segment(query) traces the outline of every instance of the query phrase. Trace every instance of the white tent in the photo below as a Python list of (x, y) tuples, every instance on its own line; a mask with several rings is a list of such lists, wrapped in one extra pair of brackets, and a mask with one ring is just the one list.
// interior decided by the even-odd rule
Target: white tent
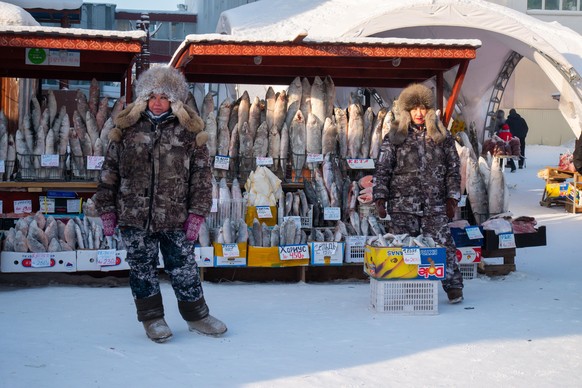
[(223, 12), (217, 26), (217, 33), (258, 38), (262, 37), (291, 39), (302, 31), (307, 31), (309, 39), (318, 39), (336, 37), (394, 37), (422, 39), (479, 39), (482, 43), (475, 60), (471, 62), (461, 92), (460, 103), (463, 115), (467, 121), (475, 121), (477, 129), (483, 129), (487, 116), (487, 106), (501, 70), (511, 53), (515, 52), (539, 65), (561, 95), (559, 109), (577, 137), (582, 129), (582, 36), (558, 23), (547, 23), (511, 9), (481, 0), (394, 0), (388, 1), (366, 0), (298, 0), (291, 2), (284, 0), (271, 0), (252, 3)]

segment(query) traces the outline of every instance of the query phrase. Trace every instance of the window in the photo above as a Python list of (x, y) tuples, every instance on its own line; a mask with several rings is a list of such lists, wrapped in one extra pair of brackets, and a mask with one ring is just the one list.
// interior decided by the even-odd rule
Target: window
[(580, 4), (581, 0), (527, 0), (527, 10), (536, 10), (559, 11), (580, 11)]

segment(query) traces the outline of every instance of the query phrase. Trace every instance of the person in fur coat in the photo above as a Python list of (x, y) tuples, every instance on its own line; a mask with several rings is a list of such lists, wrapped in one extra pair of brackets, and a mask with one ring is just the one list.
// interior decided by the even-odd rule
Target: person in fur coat
[(191, 107), (185, 104), (189, 94), (186, 79), (178, 70), (165, 66), (157, 66), (145, 71), (135, 83), (136, 99), (115, 117), (115, 127), (109, 135), (110, 141), (94, 199), (97, 210), (101, 216), (105, 236), (112, 236), (117, 225), (127, 249), (127, 261), (130, 267), (129, 280), (137, 311), (137, 320), (142, 322), (148, 337), (155, 342), (165, 342), (173, 336), (164, 318), (164, 310), (158, 277), (158, 259), (160, 252), (164, 261), (164, 268), (169, 277), (178, 302), (178, 310), (191, 331), (213, 336), (223, 335), (227, 329), (224, 323), (212, 316), (205, 301), (194, 253), (194, 243), (212, 204), (212, 174), (203, 121)]
[(390, 233), (417, 236), (421, 234), (433, 238), (437, 243), (446, 248), (447, 259), (446, 278), (441, 282), (451, 304), (463, 301), (463, 280), (457, 263), (455, 246), (447, 223), (454, 217), (457, 204), (460, 198), (460, 163), (452, 135), (448, 132), (438, 118), (435, 110), (433, 92), (427, 87), (421, 84), (413, 84), (403, 89), (396, 102), (397, 110), (389, 132), (384, 137), (374, 176), (373, 197), (378, 215), (382, 218), (390, 217), (388, 228)]

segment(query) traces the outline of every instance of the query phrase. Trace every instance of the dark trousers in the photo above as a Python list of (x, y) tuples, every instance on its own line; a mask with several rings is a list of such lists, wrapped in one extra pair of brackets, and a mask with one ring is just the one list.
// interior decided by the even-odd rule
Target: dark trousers
[(525, 164), (525, 147), (526, 149), (525, 137), (519, 137), (520, 141), (521, 153), (518, 164), (519, 168), (523, 168)]

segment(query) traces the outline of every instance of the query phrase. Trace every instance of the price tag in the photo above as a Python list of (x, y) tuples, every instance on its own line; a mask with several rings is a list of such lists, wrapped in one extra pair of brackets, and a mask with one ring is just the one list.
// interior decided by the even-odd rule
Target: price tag
[(373, 159), (347, 159), (348, 166), (352, 169), (373, 169), (375, 168), (375, 164)]
[(105, 157), (103, 156), (87, 156), (87, 169), (90, 170), (101, 170), (102, 168)]
[(97, 264), (101, 266), (113, 266), (117, 264), (116, 261), (117, 259), (116, 254), (116, 250), (114, 249), (109, 249), (105, 250), (98, 250), (97, 253)]
[(3, 212), (3, 202), (4, 201), (0, 200), (0, 214), (4, 213)]
[(31, 213), (32, 211), (32, 200), (18, 200), (14, 201), (14, 213), (19, 214), (27, 213)]
[(53, 198), (49, 198), (45, 196), (40, 196), (39, 199), (39, 207), (41, 212), (46, 213), (54, 213), (55, 211), (55, 199)]
[(256, 165), (259, 166), (268, 166), (273, 165), (273, 158), (271, 157), (257, 157), (256, 160)]
[(0, 160), (0, 174), (6, 173), (5, 172), (5, 162), (4, 160)]
[(212, 204), (210, 212), (215, 213), (218, 211), (218, 200), (217, 198), (213, 198), (212, 200)]
[(314, 163), (323, 162), (323, 154), (318, 154), (308, 153), (306, 158), (306, 162), (309, 163)]
[(462, 195), (459, 202), (458, 201), (458, 206), (461, 207), (465, 207), (466, 205), (466, 203), (467, 195)]
[(340, 208), (338, 207), (325, 207), (324, 210), (324, 220), (340, 220)]
[(41, 156), (41, 167), (58, 167), (59, 165), (59, 155), (57, 154), (44, 154), (42, 155)]
[(319, 257), (331, 256), (334, 255), (336, 251), (338, 246), (337, 242), (327, 242), (323, 243), (313, 244), (314, 250), (314, 256), (316, 255)]
[(292, 245), (279, 246), (279, 256), (280, 260), (289, 260), (306, 259), (310, 258), (308, 246), (305, 244), (298, 244)]
[(240, 256), (239, 250), (237, 244), (222, 244), (223, 257), (228, 258), (235, 258)]
[(421, 264), (421, 261), (420, 248), (416, 247), (402, 247), (404, 263), (409, 264)]
[(465, 230), (469, 239), (479, 239), (484, 238), (483, 233), (482, 235), (481, 231), (478, 226), (467, 226), (469, 227), (465, 227)]
[(31, 257), (31, 267), (36, 268), (38, 268), (51, 267), (51, 260), (50, 258), (51, 254), (49, 253), (33, 253)]
[(295, 224), (297, 228), (301, 228), (301, 217), (299, 216), (285, 216), (287, 217), (283, 217), (284, 221), (288, 220), (288, 219), (292, 220)]
[(68, 199), (67, 202), (67, 213), (81, 213), (82, 210), (81, 205), (81, 200), (79, 199)]
[(498, 235), (499, 239), (499, 249), (515, 248), (516, 246), (515, 241), (514, 234), (510, 232), (506, 233), (501, 233)]
[(269, 206), (257, 206), (256, 209), (258, 219), (268, 219), (273, 218), (271, 210)]
[(367, 236), (348, 236), (347, 238), (347, 242), (348, 240), (350, 246), (355, 247), (362, 247), (366, 245), (366, 242)]
[(227, 156), (216, 155), (214, 158), (214, 168), (217, 169), (228, 170), (229, 168), (230, 162), (230, 158)]

